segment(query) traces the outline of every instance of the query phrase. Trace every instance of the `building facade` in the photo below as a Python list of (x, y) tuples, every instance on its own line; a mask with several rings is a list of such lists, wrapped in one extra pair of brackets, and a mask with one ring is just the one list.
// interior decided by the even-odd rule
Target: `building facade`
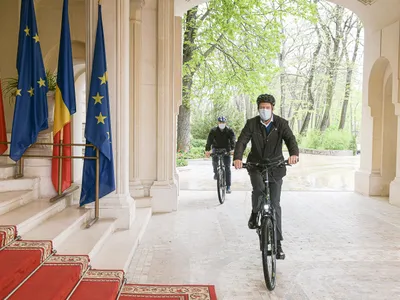
[[(189, 8), (206, 1), (200, 0), (102, 0), (111, 105), (114, 155), (115, 159), (116, 191), (101, 200), (101, 216), (118, 218), (118, 228), (129, 228), (135, 220), (135, 209), (150, 206), (153, 212), (170, 212), (178, 209), (179, 189), (179, 175), (176, 169), (176, 145), (177, 117), (181, 103), (182, 37), (182, 16)], [(355, 179), (355, 191), (370, 196), (389, 196), (390, 203), (400, 205), (400, 98), (399, 87), (400, 65), (400, 0), (330, 0), (355, 12), (362, 19), (365, 29), (365, 42), (361, 139), (361, 163)], [(97, 18), (97, 0), (70, 0), (70, 18), (78, 109), (73, 118), (73, 140), (77, 143), (82, 143), (86, 101), (90, 77)], [(36, 0), (35, 5), (41, 45), (45, 66), (53, 72), (57, 67), (62, 5), (62, 0)], [(17, 51), (20, 0), (1, 0), (0, 5), (0, 69), (2, 78), (16, 76), (15, 60)], [(50, 159), (37, 160), (26, 160), (26, 174), (41, 175), (40, 193), (44, 198), (55, 194), (50, 179)], [(80, 183), (83, 163), (77, 159), (74, 163), (74, 182)], [(11, 131), (13, 104), (5, 101), (7, 128)], [(41, 134), (41, 140), (51, 141), (51, 132)], [(28, 151), (48, 151), (52, 149), (33, 149)], [(83, 150), (76, 148), (73, 153), (81, 154)]]

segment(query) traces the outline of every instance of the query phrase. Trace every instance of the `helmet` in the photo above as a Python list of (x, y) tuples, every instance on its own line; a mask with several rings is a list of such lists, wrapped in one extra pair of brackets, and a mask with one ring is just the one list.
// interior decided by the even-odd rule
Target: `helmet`
[(268, 94), (262, 94), (258, 96), (257, 101), (257, 107), (259, 107), (260, 103), (270, 103), (273, 107), (275, 104), (275, 99), (272, 95)]
[(218, 122), (226, 123), (227, 119), (225, 118), (227, 117), (221, 116), (219, 117), (218, 118)]

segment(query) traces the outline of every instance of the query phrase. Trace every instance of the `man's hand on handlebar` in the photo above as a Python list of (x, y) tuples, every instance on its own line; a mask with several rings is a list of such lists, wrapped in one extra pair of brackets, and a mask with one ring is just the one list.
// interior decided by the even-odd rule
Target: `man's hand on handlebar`
[(210, 151), (206, 151), (205, 154), (206, 157), (209, 158), (211, 154), (211, 152)]
[(299, 157), (295, 155), (291, 156), (290, 156), (288, 160), (289, 165), (293, 165), (297, 163), (299, 161)]
[(235, 169), (241, 169), (243, 165), (242, 161), (240, 160), (234, 160), (234, 165)]

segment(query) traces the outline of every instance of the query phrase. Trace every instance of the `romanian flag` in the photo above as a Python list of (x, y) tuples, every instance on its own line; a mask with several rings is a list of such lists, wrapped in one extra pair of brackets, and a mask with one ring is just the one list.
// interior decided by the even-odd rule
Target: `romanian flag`
[[(0, 78), (0, 142), (7, 142), (7, 135), (5, 122), (5, 118), (2, 93), (1, 80), (1, 76)], [(2, 154), (8, 149), (8, 145), (6, 144), (0, 144), (0, 154)]]
[[(54, 144), (71, 144), (71, 117), (76, 111), (76, 102), (75, 95), (74, 76), (72, 56), (72, 51), (68, 13), (68, 0), (64, 0), (63, 8), (61, 32), (58, 63), (57, 84), (55, 96), (54, 123), (53, 136)], [(72, 169), (71, 158), (62, 159), (62, 176), (61, 193), (71, 186), (72, 178)], [(59, 168), (59, 158), (53, 158), (52, 163), (52, 181), (56, 191), (59, 191), (59, 184), (58, 180)], [(71, 146), (63, 146), (60, 154), (60, 146), (53, 146), (53, 156), (71, 156)]]

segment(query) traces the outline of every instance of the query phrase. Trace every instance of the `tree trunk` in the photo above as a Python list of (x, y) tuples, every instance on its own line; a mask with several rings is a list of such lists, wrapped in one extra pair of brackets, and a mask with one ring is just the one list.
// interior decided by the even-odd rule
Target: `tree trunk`
[[(332, 37), (333, 41), (333, 50), (332, 54), (329, 58), (328, 71), (328, 82), (327, 89), (325, 106), (323, 115), (321, 121), (320, 127), (320, 131), (324, 131), (328, 128), (329, 124), (331, 106), (334, 93), (334, 89), (336, 84), (337, 75), (338, 71), (338, 67), (340, 63), (340, 57), (339, 48), (342, 37), (342, 28), (341, 30), (343, 20), (344, 8), (336, 4), (334, 19), (336, 31), (335, 33), (335, 37)], [(329, 29), (325, 26), (323, 26), (327, 39), (331, 40), (331, 35)]]
[[(282, 39), (281, 50), (278, 56), (280, 71), (280, 90), (281, 94), (280, 105), (280, 113), (281, 117), (285, 118), (286, 117), (285, 110), (285, 106), (286, 102), (285, 98), (286, 94), (286, 90), (285, 85), (286, 85), (285, 74), (285, 69), (284, 62), (286, 54), (285, 52), (286, 50), (286, 39)], [(282, 28), (281, 33), (284, 37), (285, 36), (285, 32), (284, 25), (282, 19), (280, 21)]]
[[(180, 151), (187, 152), (190, 147), (190, 105), (191, 91), (195, 70), (191, 70), (188, 74), (184, 75), (182, 82), (182, 98), (183, 102), (179, 109), (178, 121), (177, 128), (177, 150)], [(183, 46), (183, 63), (184, 65), (193, 59), (193, 55), (194, 41), (196, 36), (197, 28), (196, 21), (198, 16), (197, 15), (198, 8), (194, 7), (186, 13), (185, 28)]]
[(305, 134), (308, 130), (311, 119), (312, 114), (314, 110), (314, 98), (312, 90), (313, 83), (316, 67), (318, 56), (322, 46), (322, 39), (321, 39), (319, 30), (318, 26), (316, 26), (316, 30), (318, 37), (318, 43), (316, 48), (313, 54), (311, 65), (310, 74), (307, 83), (307, 87), (308, 94), (307, 92), (308, 97), (307, 102), (307, 112), (301, 128), (300, 130), (300, 134)]
[(347, 51), (346, 52), (347, 70), (346, 81), (345, 90), (345, 94), (341, 112), (341, 115), (339, 125), (339, 129), (344, 129), (346, 120), (347, 112), (348, 105), (351, 92), (352, 78), (353, 73), (354, 69), (354, 65), (357, 58), (359, 43), (362, 26), (361, 22), (359, 20), (357, 23), (357, 31), (354, 48), (353, 54), (351, 62), (349, 61)]
[(191, 113), (189, 108), (187, 108), (183, 105), (181, 105), (179, 109), (178, 121), (177, 138), (177, 151), (181, 151), (186, 152), (189, 150), (190, 142), (190, 117)]

